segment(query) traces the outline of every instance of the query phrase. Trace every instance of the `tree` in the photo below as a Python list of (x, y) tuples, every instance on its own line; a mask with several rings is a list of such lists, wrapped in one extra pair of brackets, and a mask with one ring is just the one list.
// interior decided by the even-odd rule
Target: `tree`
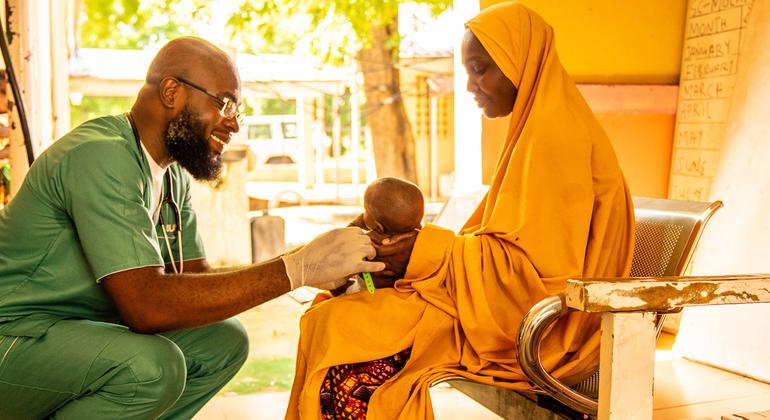
[(207, 24), (211, 16), (210, 0), (79, 0), (78, 32), (79, 46), (89, 48), (139, 49), (157, 44), (178, 36), (198, 34), (197, 28)]
[[(404, 0), (290, 0), (283, 16), (310, 15), (310, 24), (300, 47), (304, 45), (322, 56), (328, 62), (347, 62), (354, 58), (363, 75), (366, 100), (366, 118), (372, 134), (375, 162), (379, 176), (396, 176), (416, 181), (415, 145), (411, 127), (404, 107), (397, 64), (399, 57), (398, 6)], [(258, 23), (250, 26), (261, 28), (269, 35), (271, 30), (270, 22), (281, 22), (281, 15), (262, 14)], [(436, 15), (450, 7), (452, 0), (420, 0), (411, 2), (429, 4)], [(251, 0), (243, 3), (268, 3), (264, 0)], [(247, 23), (249, 19), (243, 19), (241, 23)]]
[[(285, 17), (268, 25), (261, 22), (266, 17), (281, 17), (278, 5), (272, 1), (248, 0), (237, 4), (229, 0), (78, 0), (79, 9), (78, 20), (78, 34), (79, 46), (87, 48), (102, 48), (137, 49), (158, 45), (178, 36), (191, 35), (207, 38), (212, 34), (226, 34), (229, 43), (239, 51), (249, 53), (292, 53), (300, 34), (289, 26), (295, 22)], [(217, 27), (212, 21), (222, 13), (227, 14), (225, 27)]]

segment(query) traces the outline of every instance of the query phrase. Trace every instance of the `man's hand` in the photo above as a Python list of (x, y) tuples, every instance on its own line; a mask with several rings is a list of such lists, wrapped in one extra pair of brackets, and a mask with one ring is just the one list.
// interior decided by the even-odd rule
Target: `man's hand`
[(387, 266), (383, 263), (365, 260), (376, 256), (376, 252), (369, 237), (360, 229), (356, 227), (347, 227), (332, 230), (316, 237), (309, 243), (293, 252), (286, 254), (281, 257), (285, 265), (287, 274), (290, 280), (292, 290), (305, 285), (329, 290), (334, 289), (344, 284), (351, 275), (362, 271), (378, 272)]

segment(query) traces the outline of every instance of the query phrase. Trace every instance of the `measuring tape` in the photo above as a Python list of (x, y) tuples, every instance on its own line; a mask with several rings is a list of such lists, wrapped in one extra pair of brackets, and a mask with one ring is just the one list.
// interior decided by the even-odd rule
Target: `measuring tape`
[(362, 276), (364, 280), (365, 285), (368, 292), (373, 294), (375, 291), (375, 289), (372, 277), (370, 273), (368, 272), (361, 272)]

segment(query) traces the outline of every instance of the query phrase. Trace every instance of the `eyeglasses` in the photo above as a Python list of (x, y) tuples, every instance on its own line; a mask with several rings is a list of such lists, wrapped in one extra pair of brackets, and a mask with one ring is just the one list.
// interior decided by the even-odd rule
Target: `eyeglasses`
[(204, 88), (181, 77), (173, 77), (178, 81), (195, 89), (207, 95), (216, 101), (220, 107), (219, 112), (222, 117), (229, 119), (235, 118), (239, 124), (243, 121), (243, 116), (238, 103), (228, 97), (220, 97), (207, 89)]

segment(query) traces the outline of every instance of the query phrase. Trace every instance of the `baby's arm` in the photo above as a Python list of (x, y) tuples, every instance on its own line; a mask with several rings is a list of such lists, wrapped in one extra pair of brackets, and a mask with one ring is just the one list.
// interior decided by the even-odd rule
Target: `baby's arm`
[(348, 226), (350, 227), (354, 227), (352, 226), (358, 227), (364, 230), (368, 230), (368, 228), (365, 223), (364, 220), (364, 213), (360, 213)]

